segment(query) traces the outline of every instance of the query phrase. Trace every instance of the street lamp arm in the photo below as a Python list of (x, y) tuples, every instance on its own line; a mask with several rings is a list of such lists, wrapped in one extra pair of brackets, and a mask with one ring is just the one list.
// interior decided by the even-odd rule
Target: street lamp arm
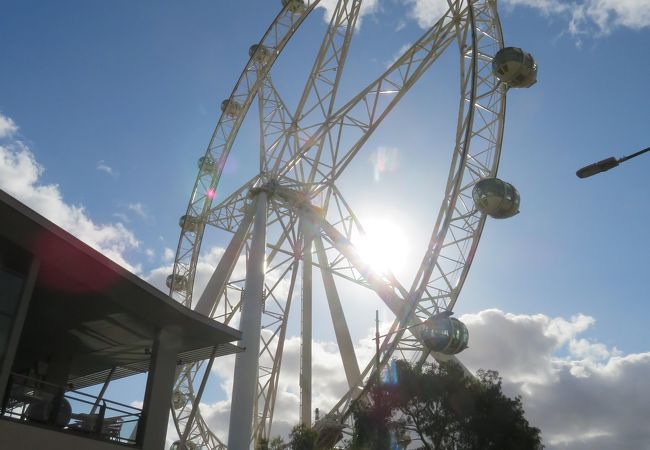
[(640, 155), (649, 151), (650, 151), (650, 147), (646, 148), (637, 152), (625, 157), (620, 158), (618, 161), (619, 163), (623, 162)]

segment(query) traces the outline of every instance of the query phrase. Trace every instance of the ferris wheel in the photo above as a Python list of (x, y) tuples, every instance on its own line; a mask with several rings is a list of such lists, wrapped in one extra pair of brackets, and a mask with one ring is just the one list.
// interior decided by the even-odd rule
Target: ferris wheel
[[(365, 383), (395, 357), (422, 362), (428, 358), (447, 359), (466, 348), (469, 337), (465, 325), (451, 316), (471, 265), (487, 215), (502, 219), (518, 213), (519, 195), (513, 186), (496, 178), (504, 129), (505, 97), (509, 87), (530, 87), (536, 80), (537, 69), (532, 56), (515, 47), (505, 48), (495, 0), (448, 0), (448, 9), (440, 19), (373, 81), (342, 103), (337, 96), (362, 0), (338, 0), (304, 88), (299, 91), (297, 107), (290, 109), (272, 79), (274, 62), (320, 0), (281, 0), (280, 11), (260, 41), (249, 49), (249, 59), (232, 92), (221, 104), (222, 112), (205, 154), (198, 160), (198, 173), (186, 212), (180, 219), (181, 232), (173, 272), (166, 280), (171, 294), (186, 306), (226, 324), (238, 324), (246, 350), (236, 356), (228, 445), (208, 427), (198, 408), (210, 362), (185, 365), (177, 377), (171, 411), (179, 437), (172, 449), (247, 449), (260, 439), (272, 436), (274, 411), (290, 310), (299, 309), (301, 321), (300, 390), (300, 421), (319, 430), (321, 442), (337, 442), (353, 401), (363, 394)], [(457, 124), (448, 178), (431, 237), (411, 287), (405, 287), (388, 271), (377, 271), (362, 258), (354, 244), (365, 233), (362, 224), (337, 186), (337, 181), (379, 125), (443, 53), (457, 47), (460, 60), (460, 95)], [(349, 390), (330, 411), (314, 424), (312, 414), (312, 331), (313, 285), (322, 282)], [(381, 341), (380, 360), (359, 364), (337, 286), (342, 281), (358, 284), (377, 294), (395, 318), (390, 333)], [(228, 156), (237, 149), (237, 136), (246, 115), (253, 115), (259, 123), (259, 167), (252, 178), (216, 202), (216, 194)], [(203, 293), (195, 296), (193, 290), (202, 242), (214, 234), (227, 237), (227, 245)]]

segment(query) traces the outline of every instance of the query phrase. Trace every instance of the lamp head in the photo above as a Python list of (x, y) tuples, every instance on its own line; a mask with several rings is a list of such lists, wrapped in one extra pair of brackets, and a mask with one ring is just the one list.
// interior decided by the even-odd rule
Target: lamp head
[(599, 173), (604, 172), (618, 166), (619, 164), (618, 160), (614, 157), (611, 157), (589, 165), (582, 168), (577, 171), (576, 174), (579, 178), (585, 178), (590, 177)]

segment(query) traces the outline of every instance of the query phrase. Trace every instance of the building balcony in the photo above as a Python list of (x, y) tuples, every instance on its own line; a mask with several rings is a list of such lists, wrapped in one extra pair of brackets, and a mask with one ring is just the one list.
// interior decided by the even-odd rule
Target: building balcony
[(57, 432), (62, 432), (109, 442), (134, 446), (136, 445), (137, 428), (142, 415), (142, 410), (132, 406), (109, 400), (99, 395), (95, 396), (72, 389), (67, 386), (59, 386), (14, 373), (11, 376), (0, 412), (0, 417), (25, 425), (31, 425)]

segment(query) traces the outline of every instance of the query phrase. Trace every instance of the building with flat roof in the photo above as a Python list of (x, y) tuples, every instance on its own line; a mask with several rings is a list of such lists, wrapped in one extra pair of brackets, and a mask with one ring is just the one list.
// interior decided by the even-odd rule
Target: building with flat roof
[[(176, 373), (180, 365), (240, 351), (232, 342), (241, 339), (240, 332), (188, 309), (0, 190), (0, 391), (3, 395), (0, 413), (0, 448), (109, 450), (121, 446), (153, 450), (163, 450)], [(141, 409), (104, 398), (109, 382), (136, 374), (147, 374)]]

